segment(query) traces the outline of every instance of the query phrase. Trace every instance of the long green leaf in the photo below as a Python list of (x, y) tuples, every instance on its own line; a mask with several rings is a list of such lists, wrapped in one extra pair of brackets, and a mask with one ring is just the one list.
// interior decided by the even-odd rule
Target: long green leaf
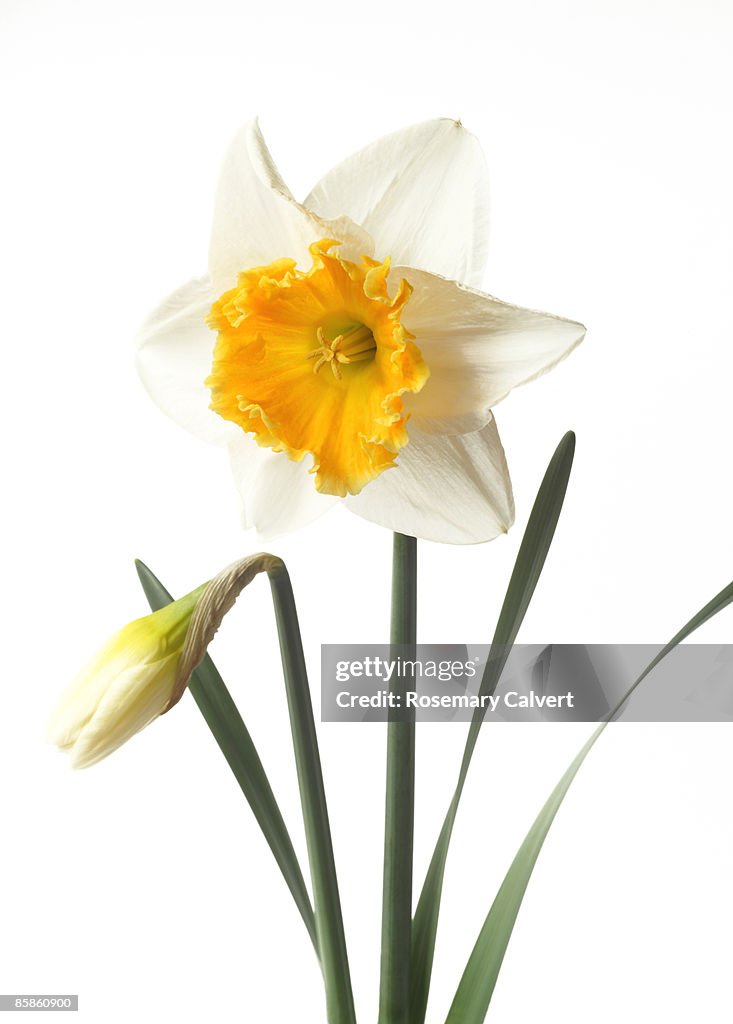
[[(255, 745), (227, 688), (208, 654), (194, 672), (189, 685), (189, 689), (248, 802), (296, 903), (315, 948), (318, 953), (315, 918), (301, 869), (288, 832)], [(152, 609), (157, 610), (174, 600), (150, 569), (138, 560), (136, 567), (145, 594)]]
[(557, 812), (572, 782), (586, 757), (610, 722), (645, 678), (680, 642), (733, 601), (733, 582), (698, 612), (657, 655), (631, 686), (623, 698), (596, 730), (580, 751), (556, 786), (523, 842), (499, 890), (469, 959), (446, 1020), (446, 1024), (482, 1024), (488, 1010), (496, 982), (522, 901), (538, 856)]
[[(575, 450), (575, 435), (569, 431), (560, 442), (549, 464), (536, 498), (520, 548), (501, 611), (479, 691), (481, 695), (488, 695), (494, 692), (540, 577), (555, 531), (566, 493)], [(477, 709), (470, 726), (456, 788), (444, 821), (428, 870), (414, 918), (411, 969), (411, 1024), (423, 1024), (427, 1007), (446, 862), (457, 812), (468, 771), (486, 709)]]

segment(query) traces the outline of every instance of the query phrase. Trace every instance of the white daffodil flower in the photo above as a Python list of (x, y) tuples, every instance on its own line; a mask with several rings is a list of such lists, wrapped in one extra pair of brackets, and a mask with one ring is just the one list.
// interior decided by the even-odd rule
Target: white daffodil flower
[(580, 323), (506, 304), (476, 289), (485, 266), (488, 225), (487, 169), (479, 142), (456, 121), (435, 119), (383, 138), (333, 168), (302, 203), (296, 201), (278, 173), (255, 121), (239, 131), (225, 159), (216, 199), (207, 276), (193, 280), (171, 295), (142, 327), (138, 365), (145, 387), (163, 411), (199, 437), (227, 445), (244, 508), (244, 524), (270, 536), (309, 523), (341, 498), (352, 512), (397, 532), (448, 543), (475, 543), (492, 539), (512, 525), (515, 510), (506, 460), (491, 410), (511, 389), (551, 369), (581, 341), (585, 332)]

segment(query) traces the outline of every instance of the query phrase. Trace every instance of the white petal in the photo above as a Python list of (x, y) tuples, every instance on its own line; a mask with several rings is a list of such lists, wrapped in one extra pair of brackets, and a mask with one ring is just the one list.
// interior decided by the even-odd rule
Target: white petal
[(71, 751), (71, 765), (76, 768), (87, 767), (106, 757), (159, 716), (169, 700), (174, 686), (177, 666), (180, 659), (180, 650), (153, 664), (132, 666), (117, 677), (104, 695), (91, 719), (83, 729)]
[(301, 463), (293, 462), (285, 453), (276, 453), (269, 449), (260, 447), (252, 436), (241, 432), (230, 442), (229, 449), (232, 469), (242, 501), (244, 528), (254, 527), (263, 538), (275, 536), (304, 526), (323, 515), (340, 499), (334, 496), (319, 493), (316, 489), (314, 476), (308, 472), (312, 460), (307, 456)]
[(126, 676), (133, 668), (143, 668), (153, 663), (160, 662), (176, 632), (182, 629), (195, 593), (170, 604), (153, 616), (149, 615), (131, 621), (109, 638), (66, 688), (56, 706), (48, 724), (47, 739), (64, 750), (71, 747), (86, 728), (110, 690), (117, 688), (119, 679)]
[(106, 691), (120, 671), (124, 671), (127, 666), (127, 660), (124, 651), (118, 651), (116, 642), (119, 634), (116, 634), (84, 667), (66, 688), (53, 711), (47, 727), (47, 740), (64, 750), (74, 744), (82, 730), (95, 712)]
[(463, 435), (426, 434), (411, 424), (409, 444), (399, 453), (396, 467), (384, 472), (358, 495), (346, 499), (347, 507), (360, 516), (394, 531), (429, 540), (455, 544), (468, 544), (488, 541), (507, 531), (514, 519), (514, 504), (506, 460), (493, 418), (481, 431)]
[(137, 368), (143, 383), (153, 400), (172, 419), (200, 438), (216, 443), (224, 443), (232, 432), (232, 426), (210, 410), (211, 395), (203, 383), (210, 373), (216, 334), (204, 322), (213, 301), (209, 277), (203, 277), (191, 281), (170, 295), (142, 326), (138, 339)]
[(257, 122), (252, 120), (237, 133), (225, 157), (217, 189), (208, 263), (216, 296), (235, 286), (239, 272), (285, 257), (295, 259), (303, 269), (310, 266), (309, 244), (328, 236), (344, 242), (343, 255), (352, 258), (373, 252), (371, 239), (346, 217), (333, 222), (325, 222), (296, 202), (280, 175), (266, 146)]
[(316, 186), (305, 201), (305, 205), (327, 219), (346, 214), (372, 234), (378, 258), (391, 257), (394, 262), (421, 268), (475, 285), (480, 285), (487, 256), (489, 217), (488, 173), (485, 158), (478, 140), (453, 119), (439, 119), (422, 123), (382, 138), (334, 167)]
[(533, 379), (548, 371), (569, 354), (583, 339), (586, 331), (582, 324), (545, 313), (517, 307), (440, 277), (406, 267), (397, 267), (393, 273), (395, 281), (405, 276), (415, 289), (403, 312), (402, 321), (412, 333), (430, 369), (431, 377), (419, 395), (406, 396), (406, 404), (420, 428), (452, 433), (476, 430), (488, 421), (490, 410), (515, 387)]

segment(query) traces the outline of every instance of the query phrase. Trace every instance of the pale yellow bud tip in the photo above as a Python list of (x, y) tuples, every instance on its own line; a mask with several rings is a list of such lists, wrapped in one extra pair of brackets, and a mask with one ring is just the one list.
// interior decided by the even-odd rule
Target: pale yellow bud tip
[(241, 591), (260, 572), (282, 572), (282, 562), (272, 554), (260, 553), (245, 558), (228, 567), (207, 583), (158, 611), (130, 623), (113, 636), (64, 693), (49, 722), (48, 740), (70, 754), (72, 767), (86, 767), (104, 758), (174, 705), (181, 697), (221, 622)]
[(178, 670), (192, 615), (205, 587), (201, 587), (158, 611), (130, 623), (113, 636), (80, 673), (62, 696), (50, 720), (47, 733), (49, 741), (68, 752), (73, 767), (86, 767), (106, 757), (166, 710), (178, 681)]

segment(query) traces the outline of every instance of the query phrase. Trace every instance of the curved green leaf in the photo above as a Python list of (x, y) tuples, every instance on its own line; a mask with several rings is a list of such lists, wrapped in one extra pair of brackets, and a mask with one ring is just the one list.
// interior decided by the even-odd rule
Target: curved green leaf
[[(541, 574), (555, 531), (566, 493), (575, 449), (575, 435), (569, 431), (560, 442), (549, 464), (537, 495), (519, 551), (498, 621), (480, 688), (480, 695), (491, 695), (495, 690)], [(428, 869), (413, 923), (413, 938), (411, 956), (411, 1024), (423, 1024), (427, 1006), (446, 862), (455, 819), (478, 736), (485, 714), (485, 709), (477, 709), (470, 726), (457, 784)]]
[(635, 681), (622, 699), (586, 742), (553, 791), (523, 842), (499, 890), (469, 959), (446, 1020), (446, 1024), (482, 1024), (487, 1013), (501, 966), (526, 889), (539, 854), (557, 812), (573, 780), (588, 754), (611, 720), (616, 716), (633, 692), (649, 674), (676, 646), (704, 623), (733, 601), (733, 582), (697, 613), (658, 654)]

